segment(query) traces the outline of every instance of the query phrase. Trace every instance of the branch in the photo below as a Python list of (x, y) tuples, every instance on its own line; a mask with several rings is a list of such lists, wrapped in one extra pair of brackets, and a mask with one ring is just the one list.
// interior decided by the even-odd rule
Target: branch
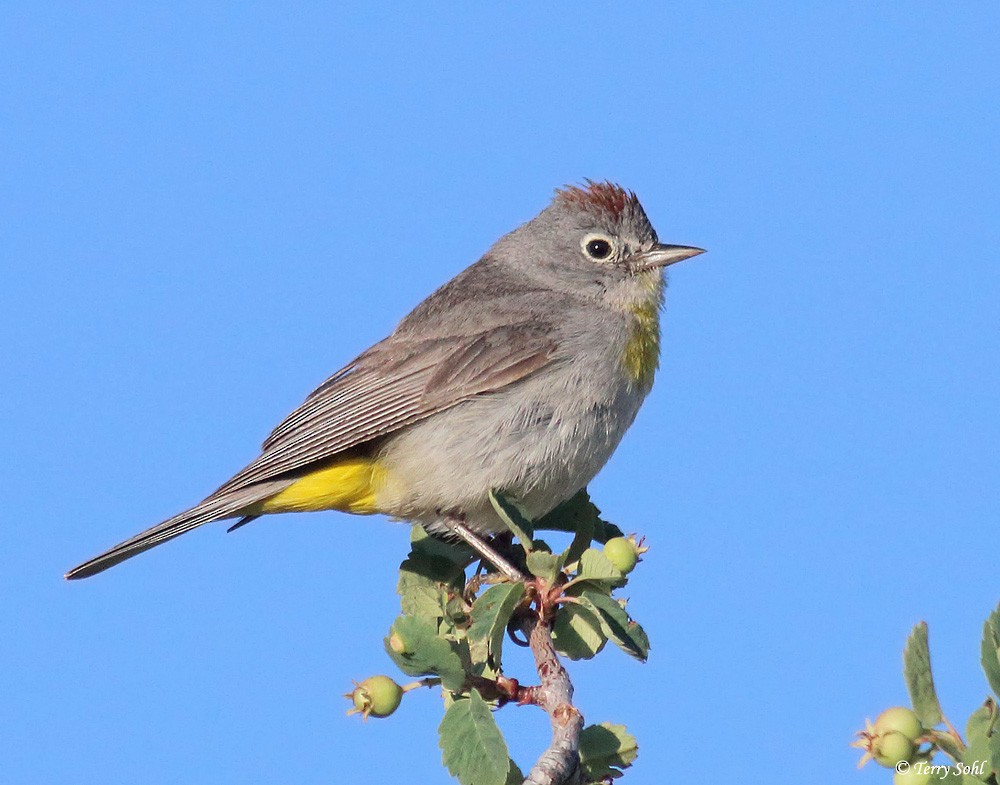
[(553, 734), (550, 744), (540, 757), (524, 781), (524, 785), (574, 785), (581, 782), (578, 751), (580, 734), (584, 724), (583, 716), (572, 704), (573, 688), (567, 672), (560, 662), (551, 637), (549, 623), (540, 614), (527, 616), (521, 626), (527, 636), (540, 679), (540, 686), (524, 688), (519, 696), (519, 702), (523, 704), (532, 703), (544, 709), (550, 718)]
[(490, 564), (502, 575), (511, 581), (528, 581), (527, 577), (505, 559), (493, 548), (466, 526), (462, 519), (449, 516), (445, 516), (440, 519), (442, 524), (453, 534), (464, 542), (485, 561)]

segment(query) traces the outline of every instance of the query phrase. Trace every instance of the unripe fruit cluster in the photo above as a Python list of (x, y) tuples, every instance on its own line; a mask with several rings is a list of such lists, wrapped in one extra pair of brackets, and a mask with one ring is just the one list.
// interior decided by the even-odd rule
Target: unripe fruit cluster
[[(924, 732), (921, 722), (913, 711), (904, 707), (892, 707), (882, 712), (872, 726), (869, 722), (867, 729), (859, 734), (861, 738), (857, 744), (867, 751), (862, 763), (870, 757), (880, 765), (889, 768), (896, 768), (900, 763), (913, 760), (917, 757), (918, 741)], [(917, 785), (920, 781), (917, 771), (899, 772), (900, 781), (897, 785)]]

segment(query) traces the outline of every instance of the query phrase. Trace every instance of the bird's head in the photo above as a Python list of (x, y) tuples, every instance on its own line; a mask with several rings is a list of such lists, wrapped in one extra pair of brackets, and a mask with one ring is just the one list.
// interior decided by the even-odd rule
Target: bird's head
[(704, 252), (701, 248), (661, 243), (636, 195), (613, 183), (585, 181), (583, 186), (568, 186), (558, 190), (550, 205), (537, 216), (504, 238), (495, 251), (522, 268), (532, 277), (541, 279), (545, 284), (574, 294), (599, 296), (630, 300), (646, 295), (658, 297), (663, 268)]

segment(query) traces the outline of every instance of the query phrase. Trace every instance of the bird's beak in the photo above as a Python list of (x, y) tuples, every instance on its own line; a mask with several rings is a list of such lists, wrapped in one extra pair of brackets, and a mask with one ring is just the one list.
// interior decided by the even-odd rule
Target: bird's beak
[(705, 249), (689, 246), (662, 244), (657, 244), (651, 249), (639, 255), (635, 270), (640, 271), (665, 267), (705, 252)]

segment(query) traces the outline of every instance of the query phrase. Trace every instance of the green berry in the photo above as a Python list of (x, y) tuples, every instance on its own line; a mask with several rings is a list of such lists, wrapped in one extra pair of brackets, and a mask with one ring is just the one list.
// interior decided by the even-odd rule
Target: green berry
[(898, 732), (915, 742), (924, 733), (920, 720), (913, 711), (905, 707), (897, 706), (885, 710), (877, 718), (874, 725), (874, 735), (879, 736), (892, 732)]
[(361, 713), (364, 718), (371, 716), (379, 718), (386, 717), (394, 713), (400, 704), (403, 693), (402, 687), (389, 677), (384, 675), (377, 675), (368, 678), (356, 685), (355, 689), (346, 696), (352, 700), (354, 708), (347, 713)]
[(637, 564), (639, 552), (634, 542), (625, 537), (615, 537), (607, 541), (603, 548), (604, 554), (614, 567), (624, 575), (630, 573)]
[(902, 733), (897, 731), (890, 731), (873, 739), (871, 753), (873, 758), (878, 764), (888, 768), (893, 768), (903, 761), (907, 761), (915, 755), (916, 747), (913, 741)]

